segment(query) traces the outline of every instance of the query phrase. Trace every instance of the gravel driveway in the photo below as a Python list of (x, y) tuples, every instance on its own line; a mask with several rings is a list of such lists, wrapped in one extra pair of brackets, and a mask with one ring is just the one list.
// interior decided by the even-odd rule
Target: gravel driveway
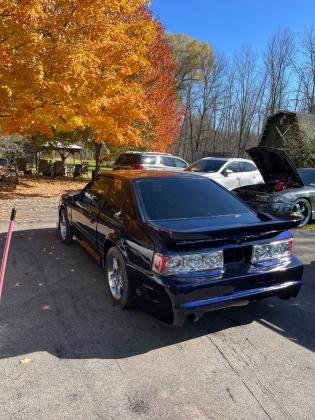
[[(34, 200), (28, 203), (22, 200), (18, 202), (19, 218), (13, 240), (4, 295), (0, 307), (0, 419), (171, 419), (315, 419), (314, 371), (315, 323), (315, 231), (296, 232), (296, 253), (305, 263), (304, 287), (297, 299), (286, 301), (272, 298), (244, 307), (209, 313), (197, 323), (188, 323), (181, 329), (164, 324), (136, 309), (123, 311), (112, 305), (105, 292), (102, 271), (95, 261), (77, 244), (67, 246), (60, 244), (56, 229), (56, 200)], [(6, 231), (7, 221), (1, 221), (0, 232)], [(0, 250), (4, 243), (4, 235), (0, 233)]]

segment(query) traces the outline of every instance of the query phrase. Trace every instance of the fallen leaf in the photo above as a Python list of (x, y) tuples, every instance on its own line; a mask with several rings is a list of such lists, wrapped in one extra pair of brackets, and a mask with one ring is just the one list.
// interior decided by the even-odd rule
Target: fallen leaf
[(19, 360), (20, 364), (28, 364), (33, 360), (27, 357), (24, 358)]

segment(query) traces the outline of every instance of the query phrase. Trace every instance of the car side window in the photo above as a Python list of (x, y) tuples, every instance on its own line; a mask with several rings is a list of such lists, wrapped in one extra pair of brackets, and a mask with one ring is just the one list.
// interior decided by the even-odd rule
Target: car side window
[(187, 166), (186, 162), (183, 161), (183, 160), (176, 158), (174, 158), (175, 164), (176, 167), (181, 168), (186, 168)]
[(103, 197), (104, 203), (102, 207), (103, 212), (110, 217), (113, 217), (117, 219), (120, 219), (122, 212), (122, 181), (119, 179), (111, 177), (106, 177), (107, 190)]
[(103, 177), (99, 177), (88, 186), (83, 195), (82, 200), (85, 204), (97, 206), (99, 205), (106, 193), (108, 186)]
[(257, 170), (256, 166), (252, 163), (248, 162), (241, 162), (240, 165), (240, 171), (243, 172), (250, 172), (255, 171)]
[(89, 186), (85, 191), (83, 195), (82, 200), (85, 204), (96, 206), (101, 206), (104, 213), (111, 217), (120, 218), (121, 214), (122, 202), (122, 180), (112, 177), (103, 177), (98, 178), (93, 182)]
[(176, 163), (174, 158), (169, 156), (163, 156), (162, 155), (161, 160), (162, 165), (172, 167), (176, 167)]
[(240, 172), (239, 162), (233, 161), (235, 162), (232, 162), (228, 163), (228, 164), (225, 169), (226, 170), (232, 171), (234, 173)]

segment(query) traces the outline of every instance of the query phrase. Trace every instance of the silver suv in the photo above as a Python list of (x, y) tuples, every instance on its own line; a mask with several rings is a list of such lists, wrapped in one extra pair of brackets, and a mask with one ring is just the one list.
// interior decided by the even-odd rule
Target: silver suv
[(120, 155), (114, 164), (113, 167), (114, 170), (128, 169), (131, 170), (154, 169), (175, 170), (183, 170), (188, 167), (187, 162), (180, 158), (167, 153), (145, 152), (128, 151)]

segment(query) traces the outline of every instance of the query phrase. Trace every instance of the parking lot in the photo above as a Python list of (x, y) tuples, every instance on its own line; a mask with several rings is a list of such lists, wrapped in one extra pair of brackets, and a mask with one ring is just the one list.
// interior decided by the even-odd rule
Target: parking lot
[[(304, 286), (298, 298), (287, 301), (272, 298), (244, 307), (209, 313), (196, 323), (187, 323), (181, 329), (163, 323), (135, 308), (124, 312), (112, 305), (105, 292), (102, 269), (77, 243), (66, 247), (60, 243), (55, 227), (56, 203), (50, 203), (30, 215), (22, 208), (23, 222), (18, 223), (13, 240), (4, 294), (0, 307), (0, 419), (39, 419), (126, 419), (141, 418), (162, 419), (313, 419), (315, 412), (314, 374), (315, 320), (315, 231), (305, 230), (296, 233), (295, 253), (305, 262)], [(2, 251), (7, 222), (0, 222), (0, 248)]]

